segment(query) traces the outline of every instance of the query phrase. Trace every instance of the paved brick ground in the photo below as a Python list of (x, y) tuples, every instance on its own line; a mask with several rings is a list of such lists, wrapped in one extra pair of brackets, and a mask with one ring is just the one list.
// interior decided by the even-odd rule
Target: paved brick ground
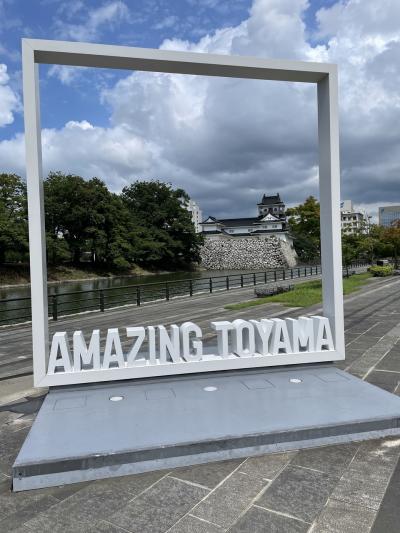
[[(257, 457), (126, 477), (16, 494), (10, 492), (10, 467), (31, 425), (41, 400), (34, 399), (0, 408), (0, 532), (33, 532), (184, 533), (262, 533), (266, 532), (285, 533), (299, 532), (328, 533), (388, 533), (400, 531), (399, 495), (400, 491), (400, 438), (392, 438)], [(347, 298), (345, 308), (347, 359), (339, 366), (364, 379), (389, 391), (400, 394), (400, 304), (398, 296), (400, 280), (395, 279), (388, 282), (373, 282), (359, 294)], [(292, 310), (290, 315), (304, 314), (304, 310)]]

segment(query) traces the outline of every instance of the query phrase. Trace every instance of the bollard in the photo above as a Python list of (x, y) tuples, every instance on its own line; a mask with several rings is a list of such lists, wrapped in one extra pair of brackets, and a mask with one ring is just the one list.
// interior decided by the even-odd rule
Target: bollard
[(141, 294), (140, 287), (137, 287), (137, 292), (136, 296), (137, 306), (140, 306), (141, 304)]
[(53, 295), (52, 300), (52, 316), (54, 321), (57, 321), (58, 317), (58, 306), (57, 295)]
[(104, 294), (103, 290), (101, 290), (99, 295), (100, 299), (100, 311), (103, 312), (104, 312), (105, 308), (104, 303)]

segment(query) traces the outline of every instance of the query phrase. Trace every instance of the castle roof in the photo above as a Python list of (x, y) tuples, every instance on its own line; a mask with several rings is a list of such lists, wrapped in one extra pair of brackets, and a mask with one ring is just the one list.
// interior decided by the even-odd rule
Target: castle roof
[(260, 203), (256, 205), (270, 205), (283, 204), (283, 203), (280, 197), (279, 193), (278, 193), (275, 195), (268, 196), (264, 194)]
[(254, 225), (260, 224), (261, 222), (274, 221), (278, 222), (282, 222), (282, 219), (270, 214), (267, 215), (262, 216), (247, 218), (218, 219), (214, 217), (209, 216), (202, 224), (211, 224), (213, 225), (218, 224), (229, 227), (236, 227)]

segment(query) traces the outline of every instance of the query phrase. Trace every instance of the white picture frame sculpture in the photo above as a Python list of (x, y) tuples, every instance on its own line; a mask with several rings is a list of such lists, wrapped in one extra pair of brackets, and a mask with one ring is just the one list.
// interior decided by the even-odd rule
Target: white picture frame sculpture
[[(31, 284), (34, 385), (40, 387), (184, 373), (287, 364), (340, 360), (345, 358), (342, 279), (340, 204), (340, 174), (338, 118), (338, 82), (336, 65), (318, 63), (235, 56), (180, 52), (109, 45), (28, 39), (23, 39), (22, 44), (27, 186), (28, 191), (30, 264)], [(166, 365), (133, 366), (129, 368), (110, 368), (76, 372), (71, 364), (70, 372), (48, 373), (49, 349), (46, 248), (43, 191), (39, 85), (38, 64), (49, 64), (106, 68), (212, 76), (308, 83), (317, 84), (318, 98), (319, 180), (321, 215), (321, 254), (323, 293), (323, 314), (329, 321), (332, 331), (333, 349), (323, 351), (305, 352), (277, 355), (267, 363), (265, 358), (248, 357), (224, 358), (217, 360), (182, 362)]]

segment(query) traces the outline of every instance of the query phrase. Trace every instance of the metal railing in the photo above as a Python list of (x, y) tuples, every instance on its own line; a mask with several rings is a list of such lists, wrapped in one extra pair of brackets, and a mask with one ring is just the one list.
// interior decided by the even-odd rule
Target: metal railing
[[(191, 297), (197, 294), (211, 293), (288, 280), (318, 276), (321, 272), (321, 265), (313, 265), (252, 272), (239, 273), (217, 276), (190, 278), (181, 280), (130, 285), (70, 292), (49, 293), (48, 300), (49, 317), (56, 320), (61, 316), (93, 311), (103, 312), (107, 309), (131, 305), (140, 306), (148, 302), (161, 301), (168, 301), (177, 297)], [(31, 297), (0, 299), (0, 325), (12, 324), (31, 320)], [(367, 263), (359, 262), (344, 268), (344, 275), (348, 275), (354, 268), (367, 267)]]

